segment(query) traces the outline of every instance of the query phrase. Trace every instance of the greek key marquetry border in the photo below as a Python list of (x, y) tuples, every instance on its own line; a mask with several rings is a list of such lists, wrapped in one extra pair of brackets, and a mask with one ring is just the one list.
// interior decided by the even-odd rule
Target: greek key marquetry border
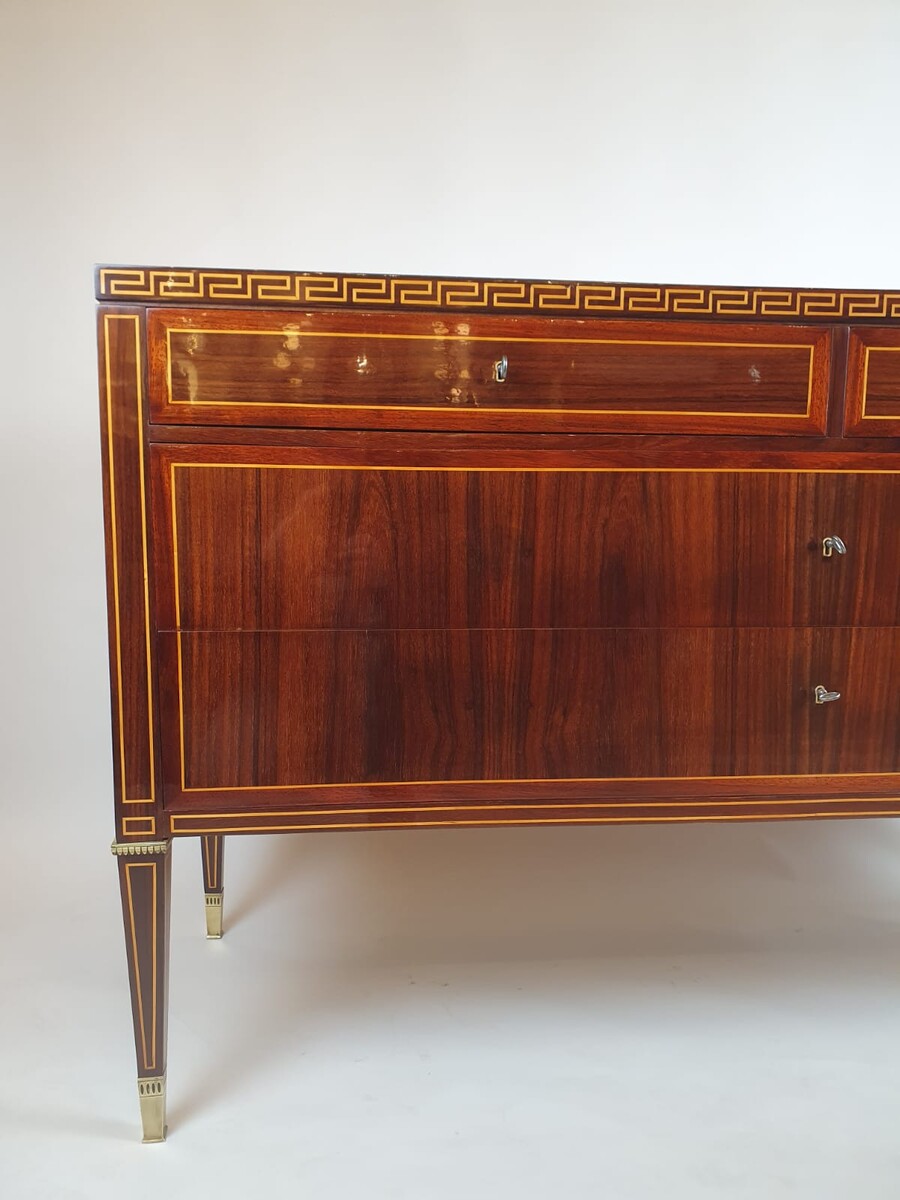
[(205, 888), (207, 893), (218, 891), (220, 887), (219, 868), (219, 843), (220, 839), (218, 835), (212, 835), (205, 838), (202, 844), (202, 852), (205, 875)]
[(761, 320), (801, 319), (808, 321), (874, 320), (900, 322), (900, 291), (802, 289), (507, 280), (199, 269), (195, 268), (103, 267), (97, 269), (97, 299), (109, 301), (197, 301), (209, 304), (249, 304), (339, 308), (498, 311), (541, 314), (573, 314), (587, 316), (751, 318)]

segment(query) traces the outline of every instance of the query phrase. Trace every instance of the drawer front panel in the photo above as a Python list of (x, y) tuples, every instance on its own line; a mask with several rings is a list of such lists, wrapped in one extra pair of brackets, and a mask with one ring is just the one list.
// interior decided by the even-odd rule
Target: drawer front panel
[(887, 328), (855, 329), (851, 331), (849, 346), (845, 432), (857, 436), (885, 436), (900, 437), (900, 330)]
[(637, 431), (798, 434), (825, 431), (830, 365), (831, 331), (807, 327), (687, 322), (590, 321), (542, 318), (466, 317), (424, 314), (162, 310), (148, 313), (152, 420), (165, 423), (383, 428)]
[[(626, 780), (900, 772), (900, 729), (897, 681), (900, 676), (900, 634), (895, 630), (494, 631), (364, 631), (268, 633), (166, 633), (159, 636), (167, 794), (264, 804), (293, 790), (351, 786), (479, 781)], [(842, 693), (838, 701), (815, 704), (815, 686)]]
[[(399, 469), (304, 463), (302, 451), (264, 465), (246, 461), (253, 453), (228, 448), (226, 462), (203, 461), (204, 449), (154, 447), (154, 479), (159, 521), (156, 570), (158, 627), (203, 630), (674, 627), (900, 625), (900, 539), (891, 535), (900, 517), (900, 474), (849, 472), (622, 470)], [(848, 552), (824, 557), (822, 540), (836, 534)]]

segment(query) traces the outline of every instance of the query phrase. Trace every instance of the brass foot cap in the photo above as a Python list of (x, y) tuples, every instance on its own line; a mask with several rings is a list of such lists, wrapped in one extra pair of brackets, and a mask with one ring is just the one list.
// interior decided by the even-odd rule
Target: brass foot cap
[(138, 1078), (138, 1086), (143, 1132), (142, 1142), (146, 1144), (165, 1141), (167, 1129), (165, 1120), (166, 1092), (165, 1076), (142, 1079)]
[(222, 893), (206, 893), (206, 935), (208, 939), (220, 939), (223, 934), (223, 898)]

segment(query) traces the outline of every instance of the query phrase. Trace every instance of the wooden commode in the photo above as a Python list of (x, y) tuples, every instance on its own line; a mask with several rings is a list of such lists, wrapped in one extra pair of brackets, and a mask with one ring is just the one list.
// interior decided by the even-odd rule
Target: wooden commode
[(776, 820), (900, 815), (900, 292), (631, 285), (101, 266), (97, 281), (117, 839), (145, 1141), (164, 1138), (170, 845), (173, 837), (201, 838), (208, 936), (222, 935), (223, 837), (231, 834), (495, 825)]

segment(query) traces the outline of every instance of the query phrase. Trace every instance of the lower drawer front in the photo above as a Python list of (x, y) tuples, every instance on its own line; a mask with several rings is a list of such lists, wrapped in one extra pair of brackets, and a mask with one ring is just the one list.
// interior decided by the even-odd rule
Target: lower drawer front
[[(206, 630), (521, 628), (641, 628), (791, 626), (891, 626), (900, 623), (900, 546), (893, 531), (900, 517), (900, 472), (575, 468), (546, 468), (537, 453), (520, 469), (493, 465), (490, 452), (477, 464), (405, 467), (353, 464), (338, 452), (334, 462), (312, 463), (308, 452), (176, 446), (153, 448), (157, 511), (162, 514), (154, 533), (158, 628)], [(823, 555), (823, 541), (836, 534), (847, 553)]]
[[(900, 632), (893, 630), (749, 630), (498, 630), (316, 631), (269, 633), (165, 633), (158, 635), (167, 800), (207, 802), (218, 794), (257, 806), (286, 801), (285, 791), (339, 785), (428, 782), (592, 780), (900, 772), (900, 735), (896, 681), (900, 676)], [(815, 687), (841, 692), (840, 699), (816, 704)]]

